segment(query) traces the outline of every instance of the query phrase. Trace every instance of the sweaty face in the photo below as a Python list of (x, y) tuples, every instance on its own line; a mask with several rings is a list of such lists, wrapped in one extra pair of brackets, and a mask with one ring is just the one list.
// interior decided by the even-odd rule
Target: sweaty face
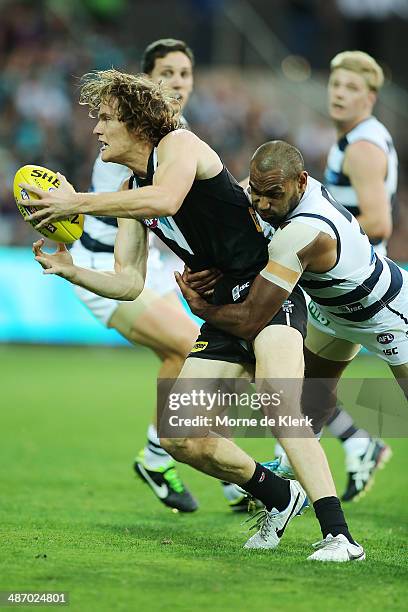
[(164, 58), (157, 58), (153, 69), (149, 76), (153, 81), (158, 82), (160, 81), (166, 84), (178, 94), (178, 98), (182, 111), (186, 104), (193, 89), (193, 71), (190, 59), (181, 50), (168, 53)]
[(371, 114), (372, 108), (375, 101), (375, 94), (369, 89), (363, 76), (349, 70), (338, 68), (333, 71), (330, 77), (328, 85), (328, 100), (330, 117), (336, 122), (341, 123), (356, 123)]
[(104, 162), (111, 162), (124, 163), (134, 147), (135, 141), (135, 136), (130, 133), (124, 123), (118, 120), (117, 108), (115, 103), (102, 103), (98, 115), (98, 121), (93, 131), (96, 134), (101, 145), (101, 157)]
[(307, 174), (303, 171), (299, 178), (287, 179), (280, 169), (267, 172), (260, 172), (251, 166), (249, 185), (252, 204), (262, 219), (263, 219), (275, 227), (278, 227), (286, 217), (298, 204), (301, 198), (305, 188), (307, 179)]

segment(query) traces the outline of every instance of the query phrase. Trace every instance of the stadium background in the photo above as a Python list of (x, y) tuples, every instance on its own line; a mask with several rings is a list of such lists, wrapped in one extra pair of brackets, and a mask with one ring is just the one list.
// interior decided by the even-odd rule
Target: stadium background
[[(0, 555), (1, 589), (69, 590), (77, 597), (72, 609), (129, 609), (130, 598), (154, 609), (192, 609), (186, 584), (190, 584), (198, 610), (210, 603), (212, 609), (241, 609), (249, 596), (258, 610), (266, 609), (266, 596), (273, 594), (282, 610), (337, 609), (356, 605), (349, 582), (366, 603), (387, 609), (404, 609), (402, 597), (407, 568), (401, 552), (407, 522), (406, 499), (400, 492), (408, 449), (406, 440), (395, 441), (392, 477), (383, 477), (369, 498), (347, 513), (375, 543), (371, 566), (341, 573), (334, 567), (324, 573), (333, 579), (322, 584), (318, 569), (302, 569), (307, 547), (298, 552), (299, 536), (319, 538), (309, 517), (288, 537), (289, 555), (281, 547), (274, 568), (275, 586), (259, 586), (258, 577), (272, 568), (262, 555), (245, 556), (238, 550), (243, 537), (236, 519), (228, 516), (217, 487), (200, 475), (184, 472), (202, 501), (201, 523), (168, 524), (169, 518), (147, 492), (136, 488), (125, 469), (133, 452), (142, 444), (149, 411), (142, 409), (153, 402), (155, 359), (145, 351), (114, 348), (62, 348), (58, 345), (123, 344), (116, 332), (104, 330), (73, 296), (69, 285), (59, 278), (43, 277), (29, 250), (36, 233), (18, 216), (12, 194), (12, 180), (17, 167), (34, 162), (63, 172), (78, 190), (87, 190), (97, 144), (90, 136), (93, 123), (78, 103), (78, 77), (87, 71), (112, 67), (138, 72), (141, 52), (153, 39), (170, 36), (186, 40), (194, 50), (196, 61), (195, 92), (185, 113), (193, 129), (214, 147), (238, 179), (246, 175), (249, 156), (258, 145), (271, 138), (285, 138), (303, 150), (309, 172), (321, 179), (326, 154), (335, 137), (326, 113), (326, 87), (329, 60), (339, 50), (359, 48), (373, 54), (382, 64), (388, 77), (375, 112), (393, 133), (400, 160), (399, 191), (389, 255), (400, 262), (408, 262), (408, 78), (406, 70), (408, 14), (407, 0), (201, 0), (78, 0), (0, 1), (0, 353), (2, 385), (2, 466), (8, 467), (3, 475), (0, 513), (6, 534)], [(384, 368), (362, 357), (354, 372), (358, 376), (386, 376)], [(343, 478), (341, 450), (327, 441), (338, 482)], [(270, 441), (245, 441), (250, 452), (270, 454)], [(383, 552), (391, 543), (396, 546), (383, 565)], [(399, 494), (400, 504), (390, 509), (393, 494)], [(368, 579), (378, 585), (370, 595), (366, 583)], [(144, 586), (154, 580), (153, 596)]]
[[(139, 70), (139, 59), (146, 44), (155, 39), (170, 35), (187, 40), (196, 54), (195, 92), (187, 108), (186, 115), (194, 130), (215, 148), (237, 179), (246, 176), (248, 160), (255, 148), (268, 139), (285, 138), (302, 149), (310, 174), (321, 179), (327, 152), (334, 139), (334, 131), (327, 118), (325, 89), (330, 58), (340, 49), (361, 48), (373, 54), (384, 66), (388, 79), (375, 112), (393, 133), (400, 159), (399, 200), (394, 215), (394, 231), (389, 248), (390, 256), (399, 261), (408, 260), (408, 137), (408, 76), (404, 69), (407, 46), (408, 4), (403, 0), (364, 1), (356, 4), (348, 0), (258, 0), (250, 2), (238, 0), (155, 0), (149, 3), (112, 0), (9, 2), (3, 0), (0, 33), (0, 280), (3, 297), (0, 303), (0, 342), (82, 342), (123, 344), (116, 332), (103, 330), (73, 297), (70, 288), (58, 280), (41, 277), (27, 250), (35, 237), (35, 231), (21, 220), (12, 197), (12, 179), (17, 168), (26, 163), (37, 163), (63, 172), (78, 190), (88, 190), (92, 165), (97, 151), (96, 139), (89, 136), (93, 125), (84, 108), (78, 105), (78, 78), (86, 71), (111, 67), (134, 71)], [(27, 294), (38, 296), (27, 308)]]

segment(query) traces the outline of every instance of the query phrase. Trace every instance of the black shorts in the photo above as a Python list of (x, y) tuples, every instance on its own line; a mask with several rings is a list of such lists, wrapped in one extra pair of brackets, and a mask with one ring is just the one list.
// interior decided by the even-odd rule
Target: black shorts
[[(200, 329), (200, 333), (188, 357), (222, 361), (236, 363), (242, 363), (251, 364), (255, 363), (255, 358), (252, 343), (234, 336), (215, 327), (209, 323), (204, 323)], [(275, 325), (287, 325), (299, 331), (304, 339), (306, 335), (307, 323), (307, 309), (304, 295), (302, 290), (296, 286), (289, 298), (285, 301), (278, 312), (266, 326)]]

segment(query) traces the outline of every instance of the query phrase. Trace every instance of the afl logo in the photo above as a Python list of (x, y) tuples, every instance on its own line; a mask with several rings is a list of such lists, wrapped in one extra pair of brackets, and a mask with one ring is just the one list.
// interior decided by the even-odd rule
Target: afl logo
[(385, 333), (377, 335), (377, 341), (381, 344), (387, 344), (391, 343), (394, 339), (394, 335), (390, 333)]
[(153, 229), (157, 228), (158, 222), (158, 218), (155, 218), (151, 219), (143, 219), (143, 222), (148, 228)]

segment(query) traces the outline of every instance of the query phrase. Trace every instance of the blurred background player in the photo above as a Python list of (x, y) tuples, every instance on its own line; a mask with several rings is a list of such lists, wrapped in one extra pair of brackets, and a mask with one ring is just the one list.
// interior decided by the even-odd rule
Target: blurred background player
[[(392, 206), (397, 190), (398, 159), (390, 132), (372, 114), (378, 93), (384, 82), (383, 70), (371, 56), (361, 51), (346, 51), (335, 55), (330, 64), (330, 76), (328, 85), (329, 113), (337, 132), (337, 141), (330, 150), (325, 173), (325, 183), (333, 197), (356, 217), (377, 253), (386, 255), (387, 241), (392, 231)], [(368, 432), (357, 427), (348, 413), (338, 407), (328, 424), (331, 432), (342, 441), (346, 456), (346, 466), (348, 477), (347, 486), (342, 498), (344, 502), (357, 498), (370, 483), (376, 467), (382, 467), (391, 455), (391, 449), (381, 440), (371, 438)]]
[[(180, 267), (180, 260), (173, 254), (163, 255), (156, 246), (150, 245), (145, 289), (134, 302), (121, 302), (99, 296), (79, 287), (74, 288), (79, 298), (102, 324), (116, 330), (132, 343), (151, 348), (161, 361), (157, 378), (176, 378), (198, 334), (198, 327), (185, 311), (175, 291), (174, 270)], [(199, 506), (179, 477), (174, 460), (160, 445), (154, 420), (147, 429), (147, 443), (134, 461), (135, 473), (148, 484), (158, 499), (168, 506), (186, 512), (194, 511)], [(189, 98), (193, 87), (193, 53), (184, 41), (172, 39), (160, 39), (148, 45), (143, 56), (141, 69), (155, 81), (165, 81), (175, 92), (182, 111)], [(113, 269), (114, 261), (113, 252), (118, 220), (108, 217), (86, 217), (83, 236), (74, 246), (71, 253), (77, 265), (102, 270)], [(91, 190), (97, 192), (117, 191), (130, 173), (127, 167), (114, 163), (104, 163), (98, 155), (93, 169)]]

